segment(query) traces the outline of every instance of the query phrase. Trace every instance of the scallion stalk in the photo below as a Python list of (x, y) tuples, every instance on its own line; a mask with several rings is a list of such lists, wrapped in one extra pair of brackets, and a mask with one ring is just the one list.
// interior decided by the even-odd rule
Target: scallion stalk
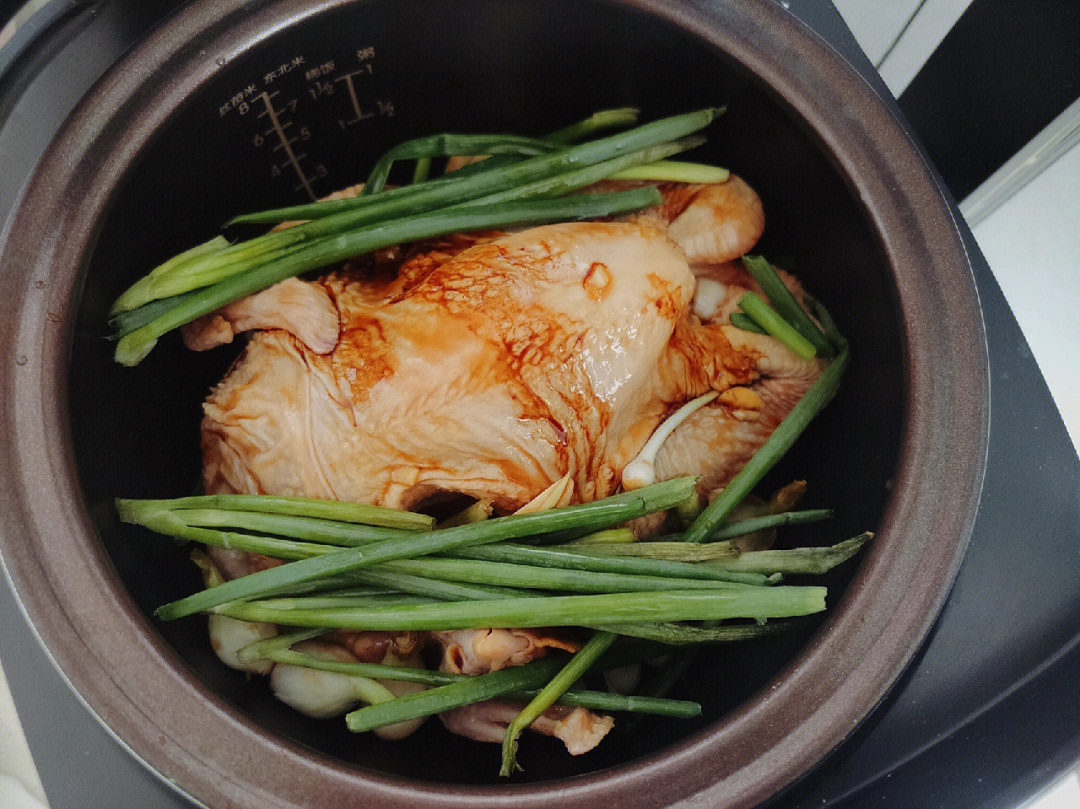
[(619, 180), (638, 180), (688, 183), (699, 184), (716, 184), (726, 182), (730, 176), (730, 172), (724, 168), (693, 162), (665, 160), (660, 160), (623, 170), (611, 175), (610, 179)]
[(695, 542), (707, 541), (736, 507), (787, 451), (834, 394), (850, 359), (849, 349), (845, 347), (814, 382), (800, 400), (749, 461), (693, 523), (684, 535), (684, 541)]
[(135, 365), (151, 350), (162, 335), (220, 307), (304, 272), (390, 245), (468, 230), (476, 230), (513, 224), (594, 218), (632, 211), (658, 204), (661, 196), (651, 187), (609, 194), (583, 195), (551, 200), (530, 200), (451, 211), (439, 211), (365, 227), (321, 239), (273, 255), (267, 260), (240, 274), (231, 274), (120, 339), (115, 350), (115, 360), (126, 365)]
[(543, 138), (547, 141), (562, 144), (568, 144), (577, 142), (609, 129), (617, 129), (635, 125), (638, 121), (640, 114), (640, 110), (633, 107), (625, 107), (599, 111), (582, 120), (550, 133)]
[(791, 575), (818, 575), (824, 573), (855, 555), (874, 535), (870, 532), (865, 532), (857, 536), (831, 546), (819, 547), (806, 547), (745, 552), (734, 559), (704, 563), (722, 565), (724, 569), (759, 572), (768, 571)]
[(434, 518), (423, 514), (386, 507), (342, 501), (311, 498), (262, 495), (216, 494), (166, 499), (137, 501), (145, 508), (180, 509), (218, 509), (311, 518), (418, 531), (429, 530), (434, 527)]
[(369, 175), (361, 194), (368, 195), (382, 191), (394, 163), (400, 160), (405, 160), (477, 154), (502, 154), (518, 156), (533, 156), (549, 153), (559, 148), (559, 144), (551, 143), (545, 140), (512, 135), (475, 135), (448, 133), (441, 133), (406, 141), (393, 147), (380, 157)]
[(551, 679), (511, 722), (505, 731), (502, 748), (502, 763), (499, 775), (509, 776), (516, 770), (521, 769), (516, 760), (517, 742), (518, 737), (551, 706), (579, 679), (588, 671), (599, 657), (610, 648), (618, 636), (610, 632), (600, 631), (595, 634)]
[(848, 342), (839, 331), (834, 320), (828, 310), (817, 300), (808, 295), (805, 297), (809, 304), (829, 341), (838, 352), (848, 345)]
[(437, 531), (406, 535), (370, 545), (347, 549), (312, 558), (300, 560), (233, 580), (211, 590), (205, 590), (159, 608), (157, 615), (167, 621), (216, 607), (229, 601), (261, 597), (266, 590), (279, 592), (282, 587), (291, 586), (372, 566), (381, 562), (453, 551), (469, 546), (525, 537), (546, 531), (586, 527), (595, 530), (669, 508), (687, 497), (697, 478), (679, 478), (634, 491), (631, 499), (609, 499), (530, 514), (514, 515)]
[(561, 665), (560, 660), (540, 660), (526, 665), (507, 668), (400, 697), (391, 702), (377, 704), (358, 709), (346, 715), (346, 726), (353, 732), (365, 732), (383, 726), (438, 713), (512, 693), (524, 688), (535, 687), (556, 673)]
[(813, 345), (818, 356), (828, 358), (835, 354), (831, 343), (803, 309), (768, 261), (761, 256), (743, 256), (743, 265), (762, 289), (778, 313), (806, 340)]
[(235, 511), (223, 509), (197, 509), (185, 508), (173, 511), (185, 524), (196, 527), (241, 529), (245, 531), (292, 537), (311, 542), (351, 547), (394, 538), (417, 531), (391, 528), (284, 514), (269, 514), (251, 511)]
[[(475, 680), (475, 676), (401, 666), (342, 661), (306, 654), (280, 647), (270, 647), (256, 656), (243, 654), (249, 647), (242, 648), (240, 655), (242, 660), (268, 659), (278, 663), (342, 674), (348, 676), (360, 676), (384, 680), (412, 682), (436, 687)], [(700, 705), (694, 702), (623, 695), (580, 689), (570, 689), (558, 699), (559, 704), (601, 711), (641, 713), (679, 718), (689, 718), (700, 714)], [(525, 688), (508, 693), (508, 699), (530, 699), (538, 693), (538, 688)]]
[(532, 593), (499, 585), (466, 583), (436, 579), (398, 571), (388, 570), (386, 565), (352, 571), (349, 576), (358, 581), (372, 585), (390, 587), (403, 592), (447, 600), (475, 600), (480, 599), (493, 600), (505, 598), (528, 597)]
[(832, 509), (806, 509), (806, 510), (782, 512), (774, 514), (767, 514), (723, 524), (718, 527), (709, 538), (711, 542), (726, 540), (758, 532), (764, 530), (788, 526), (808, 524), (828, 519), (834, 515)]
[(622, 544), (635, 543), (637, 538), (632, 529), (626, 528), (614, 528), (585, 535), (573, 541), (570, 545), (581, 545)]
[(189, 263), (196, 259), (217, 255), (230, 247), (229, 241), (224, 237), (219, 235), (205, 242), (178, 254), (158, 266), (147, 275), (146, 280), (141, 286), (137, 284), (127, 290), (116, 299), (109, 314), (114, 314), (136, 308), (146, 303), (150, 300), (143, 297), (141, 289), (149, 284), (152, 280), (166, 276), (174, 272), (177, 268)]
[(457, 557), (492, 562), (504, 562), (600, 572), (693, 579), (711, 579), (762, 586), (770, 583), (766, 576), (735, 571), (727, 571), (663, 559), (633, 558), (630, 548), (646, 549), (658, 543), (640, 543), (605, 545), (574, 545), (539, 547), (503, 543), (457, 549), (453, 554)]
[(566, 569), (519, 564), (444, 558), (422, 558), (393, 561), (382, 564), (373, 570), (412, 575), (445, 582), (459, 582), (489, 586), (586, 593), (642, 592), (672, 590), (711, 590), (715, 589), (757, 587), (752, 585), (713, 579), (666, 577)]
[(770, 621), (765, 623), (733, 624), (710, 626), (698, 626), (671, 622), (591, 625), (594, 629), (603, 629), (623, 636), (649, 640), (667, 645), (693, 645), (707, 643), (722, 643), (744, 641), (783, 633), (793, 628), (793, 623), (781, 621)]
[[(251, 662), (262, 659), (273, 659), (268, 656), (279, 651), (288, 651), (295, 644), (321, 636), (327, 632), (322, 629), (303, 629), (282, 632), (275, 636), (256, 641), (238, 650), (237, 657), (241, 662)], [(321, 660), (323, 658), (312, 658)]]
[(811, 614), (825, 609), (825, 588), (808, 586), (753, 587), (696, 591), (641, 592), (517, 598), (392, 606), (363, 606), (334, 609), (275, 609), (257, 601), (227, 603), (221, 601), (218, 591), (245, 579), (238, 579), (195, 595), (214, 596), (207, 607), (200, 608), (243, 620), (282, 623), (298, 627), (321, 627), (370, 631), (424, 631), (502, 627), (527, 628), (546, 626), (571, 626), (653, 622), (789, 617)]
[(706, 108), (701, 110), (669, 117), (622, 132), (504, 166), (468, 176), (455, 177), (456, 172), (438, 181), (386, 191), (371, 196), (303, 204), (243, 215), (230, 220), (229, 224), (260, 223), (316, 219), (378, 203), (386, 199), (402, 197), (418, 202), (427, 202), (427, 195), (436, 195), (440, 204), (451, 204), (497, 192), (506, 188), (548, 178), (555, 174), (607, 161), (627, 153), (686, 137), (708, 126), (723, 110), (719, 108)]
[(429, 176), (431, 167), (431, 158), (420, 158), (416, 160), (412, 177), (412, 183), (415, 184), (423, 182), (427, 180)]
[(806, 339), (777, 312), (755, 293), (747, 291), (738, 302), (738, 306), (767, 333), (780, 341), (803, 360), (810, 360), (816, 356), (816, 347)]
[(448, 528), (482, 521), (490, 518), (493, 512), (493, 507), (491, 501), (477, 501), (461, 511), (448, 517), (438, 524), (438, 528)]
[(740, 312), (732, 312), (730, 316), (730, 320), (733, 325), (742, 330), (764, 335), (769, 333), (765, 329), (758, 325), (756, 321), (744, 313)]
[(575, 552), (597, 558), (630, 560), (634, 559), (651, 562), (668, 562), (681, 565), (688, 564), (693, 565), (700, 562), (736, 559), (741, 551), (728, 541), (696, 543), (688, 543), (680, 539), (676, 541), (660, 540), (623, 545), (579, 546), (575, 545), (551, 546), (550, 551), (564, 550)]

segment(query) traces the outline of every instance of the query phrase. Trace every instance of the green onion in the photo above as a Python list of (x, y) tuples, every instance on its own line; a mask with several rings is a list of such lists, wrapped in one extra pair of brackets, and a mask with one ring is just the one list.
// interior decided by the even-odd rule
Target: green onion
[(730, 320), (733, 325), (742, 330), (764, 335), (769, 333), (765, 329), (758, 325), (754, 319), (741, 312), (732, 312), (730, 316)]
[(196, 290), (188, 292), (155, 299), (134, 309), (117, 313), (110, 318), (109, 325), (115, 329), (115, 333), (107, 338), (111, 341), (117, 340), (151, 322), (178, 305), (197, 299), (200, 291)]
[(595, 530), (669, 508), (686, 497), (693, 488), (697, 478), (679, 478), (635, 491), (630, 499), (613, 498), (531, 514), (514, 515), (432, 532), (406, 535), (383, 542), (296, 561), (234, 580), (211, 590), (205, 590), (161, 607), (156, 614), (163, 619), (170, 620), (203, 611), (233, 600), (261, 597), (266, 590), (274, 590), (348, 572), (391, 560), (448, 552), (471, 545), (525, 537), (546, 531), (586, 527)]
[[(189, 249), (178, 254), (157, 267), (147, 275), (143, 285), (147, 285), (154, 279), (169, 275), (179, 267), (196, 259), (219, 254), (231, 245), (225, 237), (219, 235), (206, 242)], [(140, 294), (140, 285), (136, 284), (117, 298), (109, 314), (116, 314), (120, 312), (135, 308), (147, 302)]]
[[(718, 542), (688, 543), (681, 540), (677, 541), (656, 540), (625, 545), (580, 546), (574, 545), (551, 546), (550, 550), (563, 550), (575, 552), (598, 558), (626, 560), (638, 560), (650, 562), (668, 562), (682, 565), (710, 561), (736, 559), (741, 551), (728, 541)], [(760, 585), (766, 581), (755, 582)]]
[[(563, 145), (574, 143), (608, 129), (616, 129), (634, 125), (638, 122), (639, 110), (632, 108), (622, 108), (598, 112), (581, 121), (544, 136), (543, 140), (552, 144)], [(452, 174), (453, 179), (486, 171), (516, 162), (517, 158), (507, 155), (485, 157), (455, 170)]]
[[(730, 553), (725, 552), (716, 556), (701, 555), (692, 547), (686, 559), (677, 553), (669, 555), (668, 549), (685, 545), (680, 534), (669, 534), (655, 537), (641, 544), (642, 549), (639, 554), (631, 550), (625, 551), (629, 555), (639, 555), (647, 558), (670, 559), (685, 561), (701, 561), (705, 559), (738, 554), (740, 550), (720, 541), (749, 535), (765, 530), (788, 526), (812, 523), (831, 518), (833, 514), (833, 509), (810, 509), (806, 510), (781, 512), (752, 517), (732, 522), (726, 522), (710, 536), (708, 545), (731, 548)], [(663, 550), (654, 554), (648, 550), (651, 545), (663, 545)]]
[[(272, 647), (257, 655), (245, 654), (249, 649), (264, 641), (259, 641), (240, 651), (240, 660), (267, 659), (284, 664), (353, 676), (419, 683), (431, 686), (441, 686), (475, 680), (475, 676), (401, 666), (342, 661), (314, 656), (280, 647)], [(646, 697), (626, 696), (591, 690), (572, 689), (562, 694), (559, 704), (601, 711), (621, 711), (665, 716), (677, 718), (689, 718), (700, 714), (700, 707), (697, 703), (680, 700), (654, 699)], [(531, 699), (539, 690), (535, 688), (526, 688), (509, 693), (510, 699)]]
[(566, 144), (581, 141), (603, 130), (632, 126), (638, 122), (640, 110), (633, 107), (626, 107), (599, 111), (585, 119), (553, 132), (545, 136), (544, 140), (554, 143)]
[(282, 514), (269, 514), (218, 509), (178, 509), (172, 512), (188, 526), (215, 528), (232, 528), (281, 535), (312, 542), (343, 546), (355, 546), (390, 539), (414, 532), (397, 529)]
[(808, 509), (806, 510), (783, 512), (758, 516), (723, 524), (713, 532), (709, 539), (713, 542), (743, 536), (767, 529), (818, 522), (832, 517), (834, 512), (830, 509)]
[(676, 507), (675, 512), (681, 525), (685, 526), (691, 524), (701, 512), (707, 503), (706, 499), (697, 491), (693, 495), (685, 501)]
[(621, 180), (639, 180), (707, 184), (723, 183), (729, 179), (730, 173), (727, 169), (693, 162), (661, 160), (623, 170), (611, 176), (610, 179)]
[(239, 656), (241, 660), (250, 661), (266, 659), (285, 664), (348, 675), (417, 683), (436, 686), (447, 685), (465, 678), (472, 679), (471, 675), (461, 675), (419, 668), (360, 662), (349, 662), (314, 656), (282, 647), (267, 647), (257, 650), (252, 648), (265, 641), (258, 641), (240, 650)]
[(753, 639), (783, 633), (793, 628), (794, 624), (787, 622), (770, 621), (763, 624), (756, 623), (712, 626), (697, 626), (670, 622), (599, 625), (592, 625), (597, 629), (603, 629), (625, 636), (649, 640), (668, 645), (689, 645), (706, 643), (733, 642)]
[(544, 140), (511, 135), (470, 135), (443, 133), (410, 140), (393, 147), (380, 157), (367, 180), (361, 194), (369, 195), (383, 190), (394, 162), (400, 160), (476, 154), (503, 154), (521, 156), (534, 156), (548, 153), (558, 148), (558, 144), (550, 143)]
[(738, 306), (763, 329), (769, 334), (779, 340), (801, 358), (806, 360), (813, 359), (816, 354), (816, 347), (806, 339), (763, 300), (753, 292), (747, 292), (739, 299)]
[[(450, 600), (492, 600), (511, 597), (541, 597), (541, 593), (532, 591), (472, 584), (466, 585), (395, 573), (383, 573), (380, 569), (359, 571), (353, 574), (368, 582), (392, 585), (405, 591)], [(652, 640), (658, 643), (673, 644), (715, 642), (739, 640), (772, 632), (757, 625), (723, 627), (707, 630), (670, 623), (622, 623), (612, 627), (591, 625), (584, 625), (589, 628), (614, 631), (621, 635)], [(769, 624), (774, 630), (780, 625)], [(294, 605), (299, 605), (301, 601), (295, 600)]]
[[(623, 169), (658, 160), (695, 147), (705, 142), (702, 136), (688, 136), (615, 155), (610, 159), (545, 174), (525, 182), (496, 187), (488, 183), (478, 195), (475, 185), (455, 180), (455, 184), (448, 192), (442, 181), (425, 187), (427, 191), (422, 195), (415, 191), (405, 195), (406, 189), (398, 189), (369, 197), (356, 197), (351, 199), (370, 199), (370, 203), (361, 207), (332, 213), (325, 211), (323, 216), (285, 230), (272, 232), (240, 244), (230, 249), (264, 252), (267, 245), (276, 249), (283, 249), (295, 243), (329, 235), (349, 229), (406, 215), (418, 214), (435, 209), (459, 209), (539, 196), (559, 196), (593, 184)], [(185, 275), (187, 286), (163, 288), (159, 282), (159, 290), (174, 292), (192, 286), (194, 273)], [(270, 211), (248, 217), (266, 217), (268, 221), (277, 221)], [(205, 267), (215, 266), (212, 258), (202, 262)], [(353, 200), (338, 200), (316, 205), (324, 205)], [(451, 175), (456, 178), (462, 170)]]
[(516, 761), (517, 738), (552, 705), (579, 679), (587, 672), (601, 655), (614, 643), (618, 636), (609, 632), (600, 631), (596, 633), (520, 712), (505, 730), (502, 751), (502, 764), (499, 775), (508, 776), (520, 768)]
[(403, 592), (449, 600), (492, 599), (519, 597), (526, 597), (532, 593), (507, 587), (481, 584), (465, 584), (458, 582), (439, 580), (386, 569), (386, 565), (354, 571), (348, 575), (358, 581), (373, 585), (390, 587)]
[(447, 528), (479, 522), (490, 518), (493, 511), (493, 507), (491, 501), (477, 501), (462, 511), (447, 518), (438, 524), (439, 529)]
[(599, 545), (573, 545), (540, 547), (506, 544), (475, 546), (456, 550), (453, 556), (491, 562), (503, 562), (609, 573), (692, 579), (707, 579), (757, 585), (767, 585), (768, 579), (764, 575), (722, 570), (661, 559), (633, 558), (631, 549), (645, 549), (661, 543), (641, 542), (629, 544)]
[(160, 336), (222, 306), (266, 288), (289, 277), (389, 245), (467, 230), (474, 230), (520, 223), (595, 218), (623, 213), (658, 204), (661, 198), (655, 188), (643, 188), (614, 194), (583, 195), (553, 200), (531, 200), (452, 211), (439, 211), (361, 228), (287, 250), (238, 275), (232, 275), (200, 292), (194, 299), (184, 301), (156, 319), (118, 340), (115, 359), (125, 365), (136, 365), (154, 346)]
[(334, 546), (279, 538), (254, 535), (188, 526), (178, 515), (183, 512), (141, 507), (141, 501), (117, 500), (117, 509), (120, 519), (125, 522), (138, 524), (165, 535), (231, 550), (259, 553), (281, 559), (303, 559), (336, 553), (339, 549)]
[[(629, 712), (637, 714), (657, 715), (672, 718), (692, 718), (701, 715), (701, 704), (692, 701), (654, 698), (642, 696), (616, 694), (607, 692), (579, 689), (572, 689), (563, 693), (558, 700), (559, 704), (605, 712)], [(531, 688), (510, 694), (511, 698), (534, 699), (540, 692)]]
[(118, 500), (117, 503), (138, 502), (145, 508), (178, 509), (219, 509), (312, 518), (408, 530), (430, 530), (435, 524), (434, 518), (427, 515), (385, 507), (333, 500), (263, 495), (218, 494), (177, 498), (173, 499), (132, 501)]
[(712, 590), (717, 588), (752, 587), (756, 585), (709, 579), (688, 579), (566, 569), (519, 564), (444, 558), (423, 558), (390, 562), (380, 565), (376, 570), (415, 575), (438, 580), (533, 589), (587, 593), (636, 592), (688, 589)]
[(730, 570), (738, 570), (760, 572), (767, 571), (793, 575), (804, 574), (816, 575), (824, 573), (855, 555), (874, 535), (870, 532), (866, 532), (848, 540), (826, 547), (809, 547), (745, 552), (733, 560), (714, 563)]
[(607, 161), (624, 154), (685, 137), (704, 128), (721, 113), (722, 109), (706, 108), (697, 111), (669, 117), (613, 135), (469, 176), (457, 176), (461, 172), (455, 172), (438, 181), (386, 191), (369, 196), (303, 204), (243, 215), (230, 220), (229, 224), (278, 222), (292, 220), (310, 220), (357, 209), (393, 198), (402, 198), (428, 203), (434, 195), (439, 206), (476, 198), (514, 186), (548, 178), (555, 174)]
[(548, 197), (565, 195), (604, 180), (626, 167), (631, 167), (693, 148), (705, 142), (703, 137), (691, 136), (620, 155), (610, 160), (557, 174), (524, 185), (516, 186), (453, 206), (455, 210), (507, 201), (540, 196)]
[(318, 637), (326, 633), (323, 629), (303, 629), (284, 633), (280, 633), (276, 636), (256, 641), (241, 648), (237, 653), (237, 658), (242, 662), (252, 662), (262, 659), (273, 659), (268, 657), (280, 651), (287, 651), (295, 644)]
[(834, 394), (850, 358), (849, 350), (845, 347), (815, 381), (787, 416), (743, 468), (701, 514), (684, 535), (684, 541), (703, 542), (709, 539), (733, 510), (787, 451)]
[(583, 536), (575, 540), (569, 544), (576, 545), (619, 544), (633, 543), (636, 542), (637, 538), (632, 530), (628, 528), (617, 528), (613, 529), (608, 529)]
[(430, 174), (431, 162), (431, 158), (419, 158), (416, 161), (412, 178), (412, 183), (414, 184), (423, 182), (427, 180)]
[[(363, 606), (334, 609), (289, 609), (285, 620), (282, 611), (256, 601), (227, 603), (221, 601), (220, 592), (230, 585), (263, 574), (254, 574), (196, 594), (205, 597), (199, 607), (242, 620), (284, 623), (298, 627), (321, 627), (370, 631), (423, 631), (501, 627), (527, 628), (545, 626), (566, 626), (695, 620), (723, 620), (731, 618), (765, 618), (801, 616), (825, 609), (825, 587), (788, 586), (686, 591), (643, 592), (516, 598), (392, 606)], [(195, 595), (183, 600), (191, 603)]]
[(359, 606), (394, 607), (441, 603), (444, 599), (434, 596), (400, 592), (376, 594), (367, 593), (364, 587), (351, 590), (336, 591), (316, 595), (276, 597), (257, 602), (262, 608), (280, 613), (282, 617), (275, 623), (288, 624), (288, 612), (298, 610), (344, 609)]
[(809, 317), (780, 278), (770, 263), (760, 256), (744, 256), (742, 260), (746, 269), (762, 289), (769, 300), (782, 317), (806, 340), (813, 345), (818, 356), (825, 358), (834, 356), (833, 346), (823, 333)]
[(848, 342), (839, 331), (834, 320), (828, 311), (820, 302), (808, 295), (807, 294), (806, 299), (822, 327), (826, 335), (830, 342), (838, 352), (848, 345)]
[(524, 688), (535, 687), (556, 673), (561, 665), (560, 660), (541, 660), (525, 665), (512, 667), (396, 698), (394, 701), (361, 708), (346, 715), (346, 725), (352, 732), (365, 732), (383, 726), (438, 713), (505, 695)]

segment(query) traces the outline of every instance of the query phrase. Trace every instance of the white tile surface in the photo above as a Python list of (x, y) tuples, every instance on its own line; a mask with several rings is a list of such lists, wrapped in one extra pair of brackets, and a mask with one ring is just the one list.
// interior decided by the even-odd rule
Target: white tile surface
[[(0, 807), (7, 809), (34, 809), (44, 806), (45, 796), (23, 734), (2, 667), (0, 669)], [(0, 580), (0, 586), (6, 585)]]
[(1075, 146), (974, 228), (975, 236), (1017, 319), (1061, 412), (1074, 444), (1080, 447), (1080, 146)]
[(1080, 780), (1074, 772), (1063, 778), (1049, 789), (1023, 806), (1023, 809), (1077, 809), (1080, 805)]
[[(892, 49), (878, 66), (882, 78), (895, 96), (899, 96), (908, 85), (973, 0), (925, 0)], [(865, 5), (879, 8), (890, 4), (893, 0), (862, 0)]]
[(879, 65), (898, 38), (924, 0), (836, 0), (834, 4), (868, 57), (873, 64)]

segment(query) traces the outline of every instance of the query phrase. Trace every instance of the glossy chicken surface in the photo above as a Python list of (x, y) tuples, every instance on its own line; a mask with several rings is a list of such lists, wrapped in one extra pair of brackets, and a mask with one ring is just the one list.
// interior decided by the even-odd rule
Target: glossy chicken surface
[[(662, 421), (685, 402), (713, 390), (720, 395), (675, 429), (655, 458), (657, 481), (685, 474), (701, 475), (700, 492), (713, 495), (741, 468), (821, 372), (825, 363), (800, 359), (775, 339), (739, 330), (728, 319), (742, 293), (759, 289), (736, 259), (752, 248), (765, 226), (760, 200), (741, 179), (714, 186), (662, 185), (663, 205), (616, 221), (554, 224), (516, 232), (460, 235), (405, 248), (405, 255), (349, 265), (314, 282), (287, 281), (190, 324), (183, 335), (191, 348), (201, 349), (232, 340), (239, 331), (255, 330), (241, 357), (206, 400), (202, 439), (206, 491), (322, 497), (414, 509), (460, 495), (492, 502), (500, 514), (516, 511), (565, 476), (570, 480), (560, 503), (590, 501), (618, 491), (623, 470)], [(550, 633), (496, 629), (432, 634), (443, 653), (442, 669), (479, 674), (543, 656), (547, 648), (576, 649), (576, 639)], [(562, 737), (573, 753), (588, 750), (610, 729), (610, 719), (578, 711), (554, 714), (540, 730)], [(444, 716), (447, 727), (474, 738), (499, 738), (512, 715), (505, 703), (485, 703)], [(337, 641), (363, 659), (361, 649), (387, 641), (341, 633)], [(657, 528), (663, 517), (634, 524), (640, 534)], [(799, 292), (798, 282), (785, 275), (785, 283)]]
[[(190, 346), (205, 347), (241, 328), (259, 328), (237, 365), (207, 401), (203, 443), (207, 490), (307, 495), (411, 508), (452, 493), (492, 500), (500, 511), (513, 511), (566, 473), (575, 483), (575, 500), (591, 500), (616, 491), (620, 474), (664, 416), (684, 401), (708, 391), (755, 385), (767, 390), (769, 378), (783, 378), (795, 398), (819, 370), (815, 362), (798, 369), (792, 354), (772, 338), (756, 339), (724, 323), (739, 294), (755, 286), (739, 267), (709, 261), (751, 248), (763, 226), (759, 204), (749, 187), (735, 178), (717, 186), (664, 185), (665, 204), (621, 222), (560, 224), (507, 235), (482, 234), (426, 245), (396, 268), (338, 272), (311, 284), (289, 281), (228, 307), (184, 333)], [(694, 420), (716, 436), (698, 435), (712, 445), (734, 442), (753, 450), (788, 408), (784, 400), (721, 397)], [(700, 450), (685, 471), (708, 472), (710, 489), (722, 481), (727, 463), (715, 464)], [(706, 313), (694, 298), (700, 280), (707, 277), (707, 292), (724, 287), (721, 304)], [(666, 451), (663, 468), (667, 476), (684, 472)], [(327, 352), (326, 334), (337, 319), (337, 344)], [(756, 421), (758, 429), (738, 428), (734, 422)]]

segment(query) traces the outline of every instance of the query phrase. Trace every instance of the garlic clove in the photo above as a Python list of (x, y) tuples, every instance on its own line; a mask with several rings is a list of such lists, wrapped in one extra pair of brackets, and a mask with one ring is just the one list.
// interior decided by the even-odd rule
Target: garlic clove
[(276, 624), (242, 621), (221, 615), (209, 615), (208, 627), (211, 645), (218, 658), (230, 668), (262, 675), (269, 673), (274, 666), (273, 660), (257, 660), (243, 663), (237, 656), (238, 651), (248, 645), (260, 640), (276, 636), (278, 632)]

